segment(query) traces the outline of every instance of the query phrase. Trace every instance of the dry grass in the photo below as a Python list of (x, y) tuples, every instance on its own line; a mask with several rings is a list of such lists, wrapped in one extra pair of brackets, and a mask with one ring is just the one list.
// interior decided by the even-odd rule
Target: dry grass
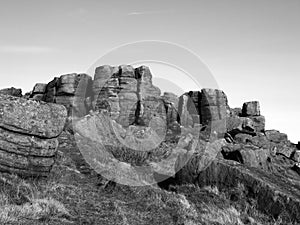
[(1, 178), (0, 199), (0, 224), (32, 224), (32, 221), (38, 222), (57, 221), (61, 221), (66, 219), (70, 216), (67, 209), (65, 208), (63, 204), (49, 196), (43, 196), (43, 193), (39, 191), (37, 187), (34, 182), (30, 181), (26, 181), (14, 175), (2, 174)]
[(213, 205), (209, 204), (203, 204), (202, 207), (204, 212), (203, 213), (201, 216), (202, 220), (208, 224), (219, 223), (217, 224), (232, 225), (240, 225), (244, 224), (241, 219), (241, 214), (232, 206), (228, 208), (224, 209), (222, 209), (218, 208)]
[[(0, 174), (0, 224), (29, 225), (42, 224), (53, 225), (76, 224), (123, 225), (160, 225), (164, 224), (177, 225), (190, 225), (253, 224), (282, 225), (287, 223), (280, 219), (276, 221), (258, 212), (255, 208), (255, 202), (250, 202), (243, 196), (245, 191), (242, 185), (238, 186), (236, 190), (219, 190), (215, 187), (200, 188), (193, 185), (174, 186), (170, 192), (156, 187), (149, 186), (141, 187), (134, 187), (124, 186), (109, 182), (93, 172), (83, 174), (81, 168), (84, 164), (76, 149), (65, 144), (60, 150), (60, 156), (56, 166), (52, 170), (51, 176), (47, 179), (29, 179), (25, 180), (16, 176), (5, 174)], [(236, 200), (232, 201), (232, 193), (238, 196)], [(160, 151), (165, 152), (166, 147)]]

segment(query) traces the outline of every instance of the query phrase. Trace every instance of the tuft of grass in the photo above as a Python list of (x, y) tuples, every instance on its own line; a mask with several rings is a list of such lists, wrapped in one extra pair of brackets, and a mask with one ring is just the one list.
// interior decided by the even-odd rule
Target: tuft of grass
[(24, 224), (24, 222), (36, 221), (45, 222), (53, 220), (58, 220), (61, 216), (66, 218), (70, 215), (63, 204), (51, 198), (47, 198), (43, 199), (32, 199), (31, 201), (21, 205), (5, 204), (0, 206), (0, 224), (17, 224), (19, 223)]
[(224, 209), (216, 207), (215, 205), (209, 204), (203, 204), (202, 207), (203, 213), (201, 214), (201, 218), (205, 223), (210, 224), (216, 224), (214, 223), (225, 225), (242, 225), (244, 224), (241, 219), (241, 215), (232, 205), (228, 208), (224, 208)]

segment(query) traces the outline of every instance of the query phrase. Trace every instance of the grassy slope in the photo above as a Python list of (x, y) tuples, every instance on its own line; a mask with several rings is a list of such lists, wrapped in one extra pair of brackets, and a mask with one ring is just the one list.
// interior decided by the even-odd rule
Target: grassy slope
[(23, 179), (13, 175), (9, 175), (4, 173), (0, 175), (0, 224), (95, 224), (104, 225), (108, 224), (137, 225), (149, 224), (154, 225), (177, 224), (175, 225), (212, 224), (281, 224), (280, 219), (276, 222), (255, 210), (255, 202), (248, 202), (243, 196), (243, 186), (239, 187), (235, 190), (229, 190), (225, 193), (220, 193), (216, 188), (208, 187), (203, 189), (193, 186), (172, 187), (172, 193), (157, 187), (130, 187), (119, 185), (105, 180), (88, 169), (70, 138), (62, 135), (57, 163), (48, 179)]

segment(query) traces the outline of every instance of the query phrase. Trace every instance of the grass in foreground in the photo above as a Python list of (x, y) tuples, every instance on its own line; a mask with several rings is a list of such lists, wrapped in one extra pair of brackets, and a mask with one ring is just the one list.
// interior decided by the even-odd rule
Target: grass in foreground
[[(255, 224), (271, 225), (288, 224), (280, 219), (276, 221), (258, 212), (255, 208), (255, 203), (243, 197), (243, 187), (239, 186), (236, 190), (221, 192), (215, 187), (200, 188), (192, 185), (178, 186), (172, 187), (172, 191), (163, 190), (157, 187), (131, 187), (119, 185), (108, 181), (93, 173), (84, 174), (82, 169), (83, 163), (75, 149), (66, 144), (60, 150), (60, 157), (49, 178), (45, 179), (23, 179), (13, 175), (5, 174), (0, 174), (0, 224), (26, 225), (47, 224), (51, 225), (78, 224), (117, 225), (173, 225), (215, 225), (226, 224), (230, 225)], [(235, 194), (236, 198), (231, 197)]]

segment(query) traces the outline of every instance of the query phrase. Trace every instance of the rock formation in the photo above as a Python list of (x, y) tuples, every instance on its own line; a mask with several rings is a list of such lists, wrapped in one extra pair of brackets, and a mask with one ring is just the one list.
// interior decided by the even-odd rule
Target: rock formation
[(81, 117), (87, 114), (90, 110), (97, 111), (103, 111), (119, 124), (126, 128), (132, 125), (147, 126), (151, 125), (151, 120), (156, 121), (157, 127), (167, 127), (169, 131), (161, 129), (161, 133), (175, 130), (180, 134), (180, 125), (184, 127), (197, 127), (201, 137), (204, 141), (214, 141), (224, 137), (228, 144), (223, 146), (221, 151), (224, 158), (238, 161), (247, 165), (266, 169), (270, 157), (280, 154), (288, 158), (292, 157), (296, 148), (289, 142), (286, 135), (276, 131), (265, 131), (265, 118), (261, 115), (259, 101), (245, 102), (241, 108), (230, 109), (227, 98), (223, 91), (214, 89), (203, 89), (199, 91), (190, 91), (179, 97), (171, 93), (165, 93), (161, 96), (160, 90), (152, 84), (152, 75), (149, 68), (144, 66), (134, 68), (130, 65), (112, 66), (104, 65), (95, 69), (94, 80), (86, 74), (68, 74), (57, 77), (47, 84), (36, 84), (31, 94), (32, 98), (64, 105), (67, 109), (69, 117)]
[(4, 95), (0, 95), (0, 170), (12, 172), (25, 176), (47, 176), (54, 162), (56, 150), (58, 144), (57, 139), (63, 129), (66, 117), (66, 111), (64, 107), (56, 104), (50, 104)]
[(22, 97), (22, 91), (21, 89), (17, 89), (13, 87), (9, 88), (2, 89), (0, 90), (0, 94), (8, 95), (18, 97)]
[(152, 84), (152, 75), (148, 67), (143, 66), (135, 69), (132, 66), (124, 65), (117, 67), (106, 66), (97, 67), (94, 78), (93, 89), (94, 96), (93, 100), (94, 110), (104, 110), (108, 111), (112, 119), (114, 119), (120, 124), (126, 127), (133, 124), (148, 125), (153, 116), (159, 116), (166, 119), (165, 113), (164, 102), (160, 95), (160, 90)]
[[(92, 167), (105, 170), (109, 173), (111, 168), (115, 174), (124, 170), (129, 181), (137, 182), (144, 171), (135, 169), (130, 163), (143, 164), (149, 166), (146, 183), (152, 183), (157, 177), (176, 176), (172, 178), (177, 184), (190, 183), (201, 186), (216, 185), (220, 188), (233, 188), (240, 184), (244, 184), (248, 197), (257, 200), (260, 209), (276, 217), (286, 214), (295, 218), (295, 221), (300, 222), (300, 198), (299, 194), (300, 186), (300, 144), (292, 144), (288, 139), (287, 135), (276, 130), (265, 130), (265, 118), (261, 113), (259, 101), (245, 102), (241, 108), (230, 108), (226, 94), (220, 90), (207, 88), (188, 92), (179, 97), (168, 92), (161, 95), (161, 90), (153, 85), (150, 69), (144, 66), (136, 68), (129, 65), (113, 66), (104, 65), (96, 68), (94, 78), (86, 74), (68, 74), (56, 77), (47, 84), (38, 83), (34, 87), (29, 97), (35, 100), (12, 97), (8, 95), (22, 96), (21, 92), (13, 88), (0, 91), (0, 169), (24, 175), (47, 175), (54, 162), (57, 144), (56, 138), (62, 131), (67, 115), (69, 124), (74, 118), (72, 131), (79, 145), (86, 150), (82, 154)], [(109, 158), (111, 167), (107, 169), (104, 161)], [(169, 145), (167, 150), (159, 145), (161, 143)]]
[[(87, 114), (89, 107), (88, 97), (91, 96), (90, 92), (92, 84), (92, 78), (85, 74), (78, 74), (74, 73), (60, 76), (55, 78), (47, 84), (37, 83), (34, 87), (30, 97), (37, 100), (40, 100), (51, 103), (55, 103), (63, 105), (67, 108), (69, 116), (81, 117)], [(71, 114), (74, 113), (74, 115)]]
[(227, 102), (227, 98), (224, 92), (216, 89), (203, 89), (200, 91), (191, 91), (181, 96), (179, 100), (179, 104), (178, 108), (179, 118), (181, 125), (186, 126), (194, 126), (200, 124), (205, 127), (206, 132), (208, 137), (214, 135), (221, 137), (223, 137), (226, 130), (226, 121), (228, 104)]
[(36, 100), (40, 100), (39, 101), (43, 100), (44, 95), (46, 91), (47, 84), (41, 83), (37, 83), (34, 87), (32, 91), (30, 96), (29, 97)]

